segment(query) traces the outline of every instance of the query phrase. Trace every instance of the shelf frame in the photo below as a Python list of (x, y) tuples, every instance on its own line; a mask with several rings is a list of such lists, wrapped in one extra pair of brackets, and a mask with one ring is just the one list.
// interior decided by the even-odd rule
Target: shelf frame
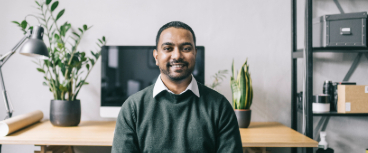
[[(293, 91), (297, 91), (297, 60), (298, 59), (294, 58), (294, 52), (297, 48), (297, 26), (296, 13), (297, 3), (295, 0), (291, 0), (291, 40), (292, 38), (291, 45), (291, 91), (291, 128), (297, 131), (297, 116), (298, 114), (297, 109), (296, 92)], [(297, 153), (297, 148), (291, 148), (291, 152), (293, 153)]]
[(364, 117), (368, 117), (368, 113), (345, 113), (331, 112), (327, 112), (325, 113), (313, 113), (313, 116), (334, 116), (345, 117), (349, 116)]

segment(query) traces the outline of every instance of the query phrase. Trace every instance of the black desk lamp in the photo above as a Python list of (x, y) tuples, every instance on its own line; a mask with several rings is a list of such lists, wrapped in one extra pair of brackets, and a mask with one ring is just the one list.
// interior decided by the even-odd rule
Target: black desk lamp
[[(6, 107), (7, 113), (7, 115), (5, 119), (10, 118), (12, 117), (13, 109), (11, 104), (8, 100), (8, 96), (6, 91), (1, 69), (4, 64), (16, 51), (25, 41), (25, 43), (23, 46), (20, 51), (20, 54), (33, 57), (41, 57), (43, 56), (48, 57), (48, 50), (42, 39), (43, 39), (44, 29), (40, 26), (34, 26), (32, 30), (31, 28), (27, 33), (16, 45), (11, 51), (0, 57), (0, 79), (1, 85), (3, 92), (4, 102)], [(25, 40), (30, 39), (27, 41)]]

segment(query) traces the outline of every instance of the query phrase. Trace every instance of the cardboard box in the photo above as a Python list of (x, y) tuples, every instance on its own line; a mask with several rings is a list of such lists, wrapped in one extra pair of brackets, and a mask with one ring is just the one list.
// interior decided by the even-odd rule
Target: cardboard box
[(362, 85), (338, 85), (338, 113), (368, 113), (368, 86)]

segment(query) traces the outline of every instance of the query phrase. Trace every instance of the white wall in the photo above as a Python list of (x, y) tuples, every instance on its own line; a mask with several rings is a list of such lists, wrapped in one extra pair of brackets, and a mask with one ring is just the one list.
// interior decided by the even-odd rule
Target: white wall
[[(60, 2), (58, 10), (66, 8), (64, 16), (60, 19), (61, 23), (68, 20), (75, 28), (86, 24), (94, 27), (86, 34), (79, 49), (87, 51), (95, 48), (95, 40), (103, 35), (107, 37), (108, 45), (154, 45), (157, 31), (165, 23), (175, 20), (183, 21), (192, 27), (197, 37), (197, 45), (206, 46), (206, 61), (205, 65), (206, 83), (209, 84), (212, 80), (211, 76), (219, 70), (230, 69), (233, 58), (237, 69), (248, 58), (254, 89), (254, 96), (252, 121), (278, 121), (290, 127), (290, 94), (291, 64), (290, 60), (291, 40), (290, 36), (291, 20), (290, 0), (239, 0), (235, 1), (207, 0), (170, 1), (166, 0), (145, 1), (141, 0), (88, 0), (64, 0)], [(15, 54), (3, 68), (4, 77), (6, 86), (13, 103), (16, 115), (39, 109), (43, 111), (47, 119), (49, 112), (49, 105), (52, 95), (45, 86), (42, 86), (42, 74), (36, 71), (36, 65), (32, 63), (30, 58)], [(7, 52), (22, 38), (22, 33), (16, 25), (10, 22), (14, 20), (21, 21), (28, 13), (38, 13), (34, 1), (18, 0), (2, 1), (0, 7), (0, 55)], [(339, 139), (343, 141), (331, 141), (336, 153), (349, 152), (347, 149), (355, 149), (355, 153), (368, 146), (364, 144), (368, 139), (367, 135), (361, 136), (367, 126), (366, 118), (332, 118), (329, 128), (335, 126), (328, 134), (332, 136), (331, 139)], [(315, 65), (320, 65), (314, 74), (317, 78), (314, 84), (316, 94), (320, 93), (323, 80), (330, 79), (338, 81), (348, 69), (354, 56), (349, 54), (318, 54), (315, 58)], [(107, 120), (99, 117), (100, 61), (99, 61), (87, 80), (91, 84), (82, 88), (79, 97), (82, 103), (82, 120)], [(338, 13), (331, 1), (320, 1), (315, 2), (315, 16), (327, 13)], [(33, 147), (29, 145), (3, 145), (3, 153), (18, 152), (32, 152)], [(344, 1), (341, 5), (348, 6), (346, 12), (352, 12), (358, 9), (366, 9), (368, 5), (366, 1), (352, 1), (352, 3)], [(368, 82), (361, 81), (367, 73), (366, 67), (360, 66), (351, 80), (355, 79), (359, 83), (368, 84)], [(228, 77), (218, 90), (231, 102), (231, 93)], [(0, 119), (5, 116), (4, 106), (0, 104)], [(287, 152), (290, 150), (273, 148), (274, 152)], [(37, 24), (36, 20), (29, 18), (31, 24)], [(354, 130), (346, 123), (356, 125)], [(367, 61), (363, 58), (362, 62), (366, 65)], [(359, 141), (349, 141), (353, 139), (359, 139)], [(299, 15), (301, 21), (304, 15)], [(333, 61), (328, 64), (324, 61)], [(300, 40), (298, 44), (304, 44)], [(328, 69), (324, 72), (320, 69)], [(345, 130), (344, 134), (338, 134)], [(300, 5), (299, 10), (304, 8)]]

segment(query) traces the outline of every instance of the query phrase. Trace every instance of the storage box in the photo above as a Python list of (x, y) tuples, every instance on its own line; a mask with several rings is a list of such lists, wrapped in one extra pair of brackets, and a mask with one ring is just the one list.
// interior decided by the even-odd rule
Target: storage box
[(368, 113), (368, 86), (362, 85), (338, 85), (338, 113)]
[(361, 12), (359, 13), (352, 13), (342, 14), (326, 15), (313, 19), (313, 47), (339, 47), (343, 46), (348, 47), (367, 47), (366, 31), (367, 29), (366, 23), (367, 19), (367, 12)]

